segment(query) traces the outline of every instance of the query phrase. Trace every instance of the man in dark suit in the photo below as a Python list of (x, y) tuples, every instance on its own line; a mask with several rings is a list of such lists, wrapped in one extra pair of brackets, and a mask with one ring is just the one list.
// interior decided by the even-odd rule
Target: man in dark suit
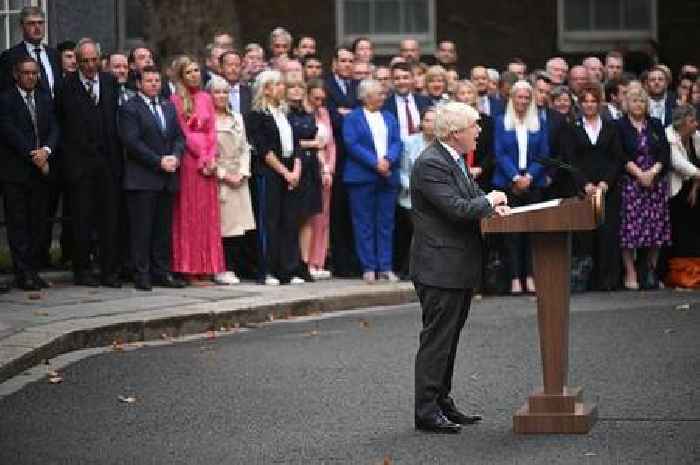
[(477, 88), (479, 111), (484, 114), (494, 117), (504, 113), (505, 107), (502, 100), (489, 94), (489, 78), (487, 69), (483, 66), (474, 66), (471, 71), (471, 80)]
[(52, 100), (47, 92), (37, 91), (40, 74), (39, 65), (33, 57), (25, 56), (19, 58), (14, 67), (15, 87), (0, 94), (0, 138), (2, 146), (0, 161), (0, 178), (4, 184), (4, 196), (8, 238), (14, 267), (16, 286), (25, 290), (37, 290), (50, 286), (38, 274), (44, 224), (46, 216), (48, 184), (47, 177), (51, 175), (50, 160), (56, 149), (59, 137), (59, 129), (55, 118)]
[(90, 271), (90, 247), (93, 228), (98, 232), (102, 284), (111, 287), (121, 287), (117, 274), (117, 222), (119, 209), (120, 183), (123, 161), (122, 153), (117, 134), (116, 114), (118, 105), (118, 93), (116, 79), (109, 73), (99, 72), (100, 57), (94, 40), (86, 38), (78, 42), (76, 49), (79, 71), (66, 77), (57, 96), (58, 113), (63, 133), (64, 172), (69, 189), (75, 244), (73, 267), (75, 284), (97, 287), (100, 283)]
[(332, 64), (332, 72), (325, 80), (327, 95), (327, 106), (331, 119), (335, 140), (342, 143), (336, 142), (336, 166), (333, 183), (330, 213), (330, 230), (331, 256), (333, 272), (336, 276), (349, 277), (358, 275), (360, 271), (360, 266), (354, 247), (353, 229), (347, 194), (342, 179), (345, 151), (342, 132), (344, 117), (360, 104), (357, 98), (357, 82), (352, 79), (354, 55), (347, 47), (337, 47)]
[(669, 88), (669, 84), (666, 73), (663, 68), (657, 66), (648, 71), (644, 84), (649, 96), (649, 102), (648, 113), (659, 120), (664, 128), (672, 122), (672, 112), (676, 105), (676, 96)]
[(240, 75), (242, 60), (240, 54), (234, 50), (226, 50), (219, 58), (221, 71), (224, 79), (230, 84), (230, 90), (229, 101), (233, 110), (243, 115), (249, 112), (251, 107), (252, 99), (251, 89), (247, 84), (240, 82)]
[[(126, 87), (136, 92), (138, 91), (137, 79), (136, 78), (146, 66), (155, 66), (155, 61), (153, 51), (143, 43), (135, 46), (130, 50), (128, 55), (129, 75)], [(170, 98), (171, 94), (171, 89), (166, 79), (162, 79), (162, 87), (160, 97), (165, 100)]]
[(39, 7), (24, 7), (20, 13), (20, 20), (23, 36), (23, 41), (11, 48), (3, 52), (0, 56), (0, 92), (14, 87), (13, 67), (19, 58), (30, 56), (35, 59), (40, 66), (40, 78), (38, 87), (53, 98), (56, 89), (59, 85), (61, 80), (61, 60), (58, 51), (41, 43), (45, 35), (45, 14)]
[(423, 325), (415, 365), (415, 425), (418, 430), (446, 433), (458, 433), (462, 425), (474, 423), (482, 418), (477, 415), (467, 415), (459, 411), (450, 395), (455, 358), (460, 332), (466, 322), (473, 289), (480, 282), (482, 246), (478, 220), (493, 214), (507, 214), (506, 197), (503, 192), (493, 191), (486, 196), (467, 171), (462, 154), (474, 151), (479, 130), (477, 111), (463, 103), (451, 102), (437, 109), (435, 128), (437, 140), (429, 146), (416, 161), (411, 176), (411, 197), (414, 225), (414, 234), (411, 249), (410, 273), (421, 304)]
[(391, 113), (396, 119), (399, 124), (401, 139), (404, 140), (410, 135), (420, 131), (420, 124), (421, 116), (425, 109), (432, 105), (430, 99), (424, 96), (414, 93), (414, 78), (413, 71), (410, 65), (406, 63), (400, 62), (393, 65), (391, 69), (392, 74), (393, 94), (388, 96), (382, 109)]
[(151, 66), (144, 68), (137, 80), (140, 90), (138, 95), (123, 105), (119, 112), (119, 128), (122, 142), (126, 150), (123, 185), (126, 190), (130, 229), (131, 262), (135, 272), (134, 281), (136, 289), (150, 291), (153, 284), (176, 288), (184, 287), (184, 282), (172, 275), (170, 271), (172, 208), (173, 194), (177, 191), (179, 183), (177, 170), (185, 145), (173, 104), (158, 97), (161, 90), (161, 74), (157, 68)]

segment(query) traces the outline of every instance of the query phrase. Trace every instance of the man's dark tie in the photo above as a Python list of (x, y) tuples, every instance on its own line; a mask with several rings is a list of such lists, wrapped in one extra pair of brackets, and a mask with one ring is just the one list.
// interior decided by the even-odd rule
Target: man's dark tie
[(403, 98), (405, 103), (406, 121), (407, 121), (408, 131), (409, 135), (413, 134), (417, 132), (409, 106), (409, 100), (408, 96), (404, 96)]
[(345, 79), (343, 80), (345, 89), (344, 90), (345, 95), (349, 95), (350, 93), (351, 81), (347, 79)]
[(459, 156), (457, 159), (457, 163), (463, 173), (465, 177), (468, 177), (468, 172), (467, 170), (465, 161), (463, 156)]
[(51, 87), (45, 67), (41, 58), (42, 48), (37, 45), (34, 49), (35, 58), (39, 64), (41, 80), (39, 85), (44, 85), (46, 89), (51, 90)]
[(94, 105), (97, 106), (98, 104), (97, 96), (94, 90), (94, 86), (95, 82), (94, 80), (88, 79), (85, 83), (85, 88)]
[(38, 123), (38, 119), (36, 107), (34, 99), (32, 93), (27, 93), (25, 99), (30, 115), (32, 121), (34, 132), (35, 138), (35, 142), (34, 147), (38, 148), (40, 143), (39, 136)]
[(156, 98), (153, 96), (150, 100), (151, 108), (155, 118), (159, 127), (164, 134), (165, 131), (165, 127), (164, 122), (161, 118), (158, 112), (158, 103)]

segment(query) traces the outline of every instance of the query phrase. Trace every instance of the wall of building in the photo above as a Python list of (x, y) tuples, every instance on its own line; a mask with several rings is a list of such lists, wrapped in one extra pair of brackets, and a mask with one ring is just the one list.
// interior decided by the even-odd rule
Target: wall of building
[(50, 43), (55, 44), (64, 40), (72, 40), (76, 41), (83, 37), (91, 37), (99, 43), (103, 50), (114, 50), (117, 46), (118, 32), (116, 28), (116, 0), (51, 0), (49, 8)]

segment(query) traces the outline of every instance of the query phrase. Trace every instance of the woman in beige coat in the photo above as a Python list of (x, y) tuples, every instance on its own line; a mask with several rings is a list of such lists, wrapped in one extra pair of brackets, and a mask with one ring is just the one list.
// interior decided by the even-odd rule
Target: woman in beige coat
[(218, 154), (216, 173), (219, 180), (219, 197), (221, 212), (221, 234), (223, 238), (226, 261), (228, 272), (216, 274), (215, 281), (220, 284), (236, 284), (240, 281), (236, 274), (240, 273), (246, 232), (255, 229), (255, 224), (248, 182), (250, 175), (250, 147), (247, 141), (243, 119), (241, 115), (232, 111), (229, 102), (230, 85), (223, 79), (215, 75), (208, 84), (208, 89), (212, 95), (216, 112), (216, 125)]

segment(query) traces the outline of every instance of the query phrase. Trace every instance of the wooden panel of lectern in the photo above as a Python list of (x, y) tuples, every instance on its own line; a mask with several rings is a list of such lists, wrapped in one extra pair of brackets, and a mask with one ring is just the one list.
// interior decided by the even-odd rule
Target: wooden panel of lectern
[(603, 199), (601, 194), (580, 199), (576, 198), (551, 201), (514, 209), (512, 215), (483, 219), (481, 225), (482, 233), (529, 233), (533, 256), (533, 269), (537, 292), (537, 314), (543, 373), (543, 389), (530, 395), (528, 401), (513, 416), (514, 433), (587, 433), (592, 428), (597, 416), (596, 405), (583, 402), (581, 388), (567, 386), (568, 369), (571, 231), (594, 230), (603, 220)]

